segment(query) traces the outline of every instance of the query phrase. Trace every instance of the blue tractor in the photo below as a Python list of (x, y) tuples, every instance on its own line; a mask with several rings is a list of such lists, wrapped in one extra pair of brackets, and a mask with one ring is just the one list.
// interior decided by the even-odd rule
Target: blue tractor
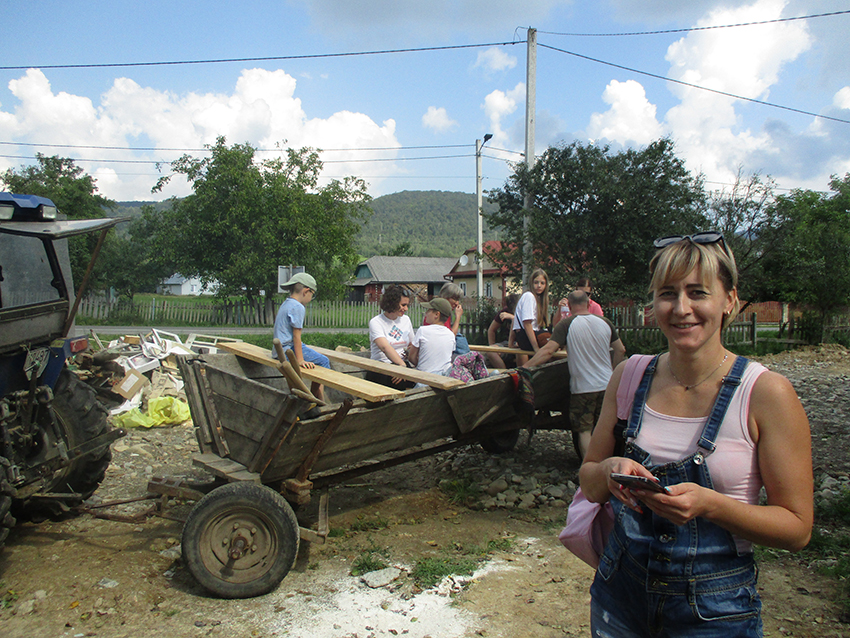
[(87, 339), (70, 337), (78, 300), (86, 281), (76, 296), (73, 291), (67, 237), (100, 231), (100, 241), (87, 271), (86, 280), (107, 231), (122, 219), (62, 220), (53, 201), (43, 197), (0, 193), (0, 548), (17, 519), (37, 519), (61, 514), (91, 496), (102, 480), (111, 458), (110, 443), (124, 433), (108, 427), (106, 410), (97, 399), (92, 388), (79, 379), (65, 364), (72, 355), (87, 348)]

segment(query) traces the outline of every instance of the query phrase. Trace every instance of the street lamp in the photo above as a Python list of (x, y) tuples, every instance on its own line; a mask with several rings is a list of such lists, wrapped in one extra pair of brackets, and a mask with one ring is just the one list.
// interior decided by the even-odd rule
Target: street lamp
[(476, 140), (476, 175), (477, 215), (477, 283), (478, 304), (480, 304), (483, 297), (483, 214), (482, 187), (482, 158), (481, 153), (483, 146), (494, 136), (488, 133), (484, 135), (483, 142), (480, 140)]

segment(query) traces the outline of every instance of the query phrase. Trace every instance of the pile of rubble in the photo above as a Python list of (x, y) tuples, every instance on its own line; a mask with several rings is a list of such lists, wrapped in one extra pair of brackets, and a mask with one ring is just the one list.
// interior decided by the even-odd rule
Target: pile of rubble
[(75, 357), (75, 373), (94, 389), (103, 403), (108, 406), (111, 420), (118, 427), (150, 427), (184, 422), (190, 418), (176, 359), (180, 355), (216, 353), (218, 343), (240, 341), (236, 339), (191, 333), (185, 342), (176, 334), (154, 329), (147, 334), (125, 335), (106, 344), (91, 330), (89, 343), (98, 346), (96, 351), (88, 350)]

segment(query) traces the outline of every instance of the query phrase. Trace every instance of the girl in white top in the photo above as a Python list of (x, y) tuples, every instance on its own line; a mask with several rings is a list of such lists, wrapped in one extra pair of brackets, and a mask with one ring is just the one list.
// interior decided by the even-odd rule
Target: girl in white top
[[(399, 285), (391, 285), (385, 290), (380, 302), (382, 313), (372, 318), (369, 323), (371, 352), (371, 359), (406, 367), (405, 356), (413, 334), (412, 323), (406, 313), (410, 303), (410, 294)], [(402, 383), (401, 379), (378, 373), (370, 372), (365, 376), (368, 380), (386, 385), (393, 385), (397, 386)]]
[[(548, 289), (549, 282), (547, 273), (541, 269), (534, 269), (529, 279), (529, 290), (524, 293), (517, 304), (512, 325), (516, 345), (521, 349), (536, 352), (539, 348), (537, 340), (537, 332), (548, 325), (549, 310)], [(528, 361), (528, 355), (517, 355), (517, 366), (520, 367)]]

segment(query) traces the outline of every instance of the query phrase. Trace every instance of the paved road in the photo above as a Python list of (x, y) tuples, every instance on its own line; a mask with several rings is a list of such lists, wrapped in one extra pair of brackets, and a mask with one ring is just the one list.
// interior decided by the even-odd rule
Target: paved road
[[(245, 334), (271, 334), (273, 327), (252, 327), (222, 326), (194, 327), (174, 327), (156, 326), (157, 330), (181, 335), (200, 334), (214, 336), (225, 336)], [(91, 329), (98, 334), (121, 335), (128, 334), (133, 335), (141, 333), (146, 335), (155, 327), (147, 326), (98, 326), (76, 325), (76, 335), (87, 335)], [(307, 328), (306, 332), (364, 334), (368, 334), (368, 328), (357, 329), (329, 328)]]

